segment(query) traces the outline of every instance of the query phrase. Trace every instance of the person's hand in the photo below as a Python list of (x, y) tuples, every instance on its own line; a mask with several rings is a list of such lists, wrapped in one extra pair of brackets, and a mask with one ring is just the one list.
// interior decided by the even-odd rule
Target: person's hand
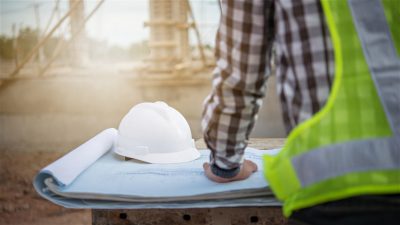
[(203, 168), (205, 172), (205, 175), (211, 180), (215, 182), (221, 183), (225, 183), (234, 181), (243, 180), (247, 179), (253, 173), (257, 171), (257, 165), (253, 162), (249, 160), (244, 160), (239, 173), (235, 176), (231, 178), (224, 178), (217, 176), (212, 173), (211, 168), (209, 163), (205, 163), (203, 164)]

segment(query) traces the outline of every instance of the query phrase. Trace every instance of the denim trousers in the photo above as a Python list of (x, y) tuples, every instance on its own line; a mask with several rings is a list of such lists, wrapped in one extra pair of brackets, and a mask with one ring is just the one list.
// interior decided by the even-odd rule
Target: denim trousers
[(364, 195), (325, 203), (295, 211), (289, 218), (288, 225), (400, 225), (400, 194), (395, 194), (393, 195)]

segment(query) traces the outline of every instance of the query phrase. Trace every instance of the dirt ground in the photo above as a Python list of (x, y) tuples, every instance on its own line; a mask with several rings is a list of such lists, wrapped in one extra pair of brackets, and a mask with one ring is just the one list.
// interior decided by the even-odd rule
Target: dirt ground
[(28, 153), (20, 151), (13, 152), (0, 149), (0, 225), (65, 225), (69, 224), (80, 225), (86, 225), (91, 224), (91, 214), (90, 210), (79, 210), (67, 209), (56, 205), (40, 197), (33, 188), (32, 182), (34, 177), (39, 170), (51, 162), (65, 154), (64, 152), (34, 151)]

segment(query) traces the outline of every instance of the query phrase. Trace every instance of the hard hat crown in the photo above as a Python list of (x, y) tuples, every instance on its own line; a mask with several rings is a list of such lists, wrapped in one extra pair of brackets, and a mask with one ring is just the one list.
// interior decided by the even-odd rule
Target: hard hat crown
[(190, 161), (199, 157), (199, 153), (195, 148), (189, 125), (183, 116), (176, 110), (163, 102), (157, 102), (153, 103), (141, 103), (133, 107), (122, 120), (119, 126), (119, 132), (118, 142), (114, 152), (127, 157), (133, 158), (152, 163), (173, 163)]

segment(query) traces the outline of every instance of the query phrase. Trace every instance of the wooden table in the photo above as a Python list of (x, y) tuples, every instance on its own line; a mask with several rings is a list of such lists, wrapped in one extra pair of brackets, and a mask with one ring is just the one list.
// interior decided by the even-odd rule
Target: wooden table
[[(253, 225), (259, 224), (268, 225), (278, 225), (287, 224), (286, 219), (282, 216), (281, 207), (235, 207), (213, 208), (174, 209), (133, 209), (107, 210), (92, 209), (92, 225), (115, 225), (119, 224), (130, 225), (189, 225)], [(249, 143), (249, 147), (253, 147), (259, 149), (269, 149), (282, 147), (285, 139), (251, 139)], [(195, 145), (200, 149), (206, 148), (203, 140), (198, 140)]]

